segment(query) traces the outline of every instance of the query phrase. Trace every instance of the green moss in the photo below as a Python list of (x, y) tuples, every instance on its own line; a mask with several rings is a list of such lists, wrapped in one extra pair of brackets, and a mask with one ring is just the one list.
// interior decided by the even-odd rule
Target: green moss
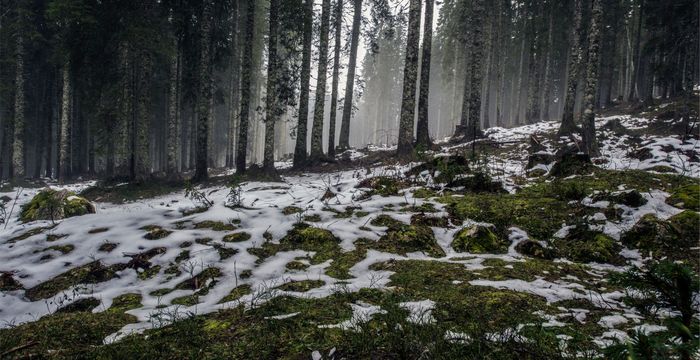
[(280, 240), (280, 243), (286, 245), (297, 246), (306, 251), (315, 251), (320, 246), (331, 244), (336, 244), (341, 241), (328, 230), (311, 226), (301, 223), (303, 224), (296, 224), (292, 230), (290, 230), (286, 236)]
[(196, 293), (191, 295), (187, 295), (175, 298), (171, 301), (171, 305), (193, 306), (199, 303), (199, 297)]
[(304, 211), (300, 208), (295, 206), (288, 206), (282, 209), (282, 213), (285, 215), (291, 215), (303, 212)]
[(310, 266), (306, 264), (299, 261), (294, 260), (286, 264), (285, 267), (286, 269), (294, 271), (302, 271), (308, 268)]
[(572, 261), (585, 262), (594, 262), (603, 263), (622, 264), (623, 261), (619, 254), (621, 247), (616, 241), (605, 234), (589, 230), (583, 226), (578, 226), (574, 229), (572, 229), (566, 238), (558, 240), (554, 243), (558, 249), (560, 255)]
[(515, 246), (515, 250), (520, 253), (532, 257), (542, 259), (551, 259), (555, 257), (555, 252), (551, 248), (543, 246), (543, 245), (536, 241), (530, 240), (522, 241)]
[[(200, 289), (206, 285), (209, 280), (214, 280), (221, 276), (221, 269), (210, 267), (205, 269), (195, 276), (180, 283), (175, 287), (176, 289), (187, 290), (196, 290)], [(208, 286), (210, 287), (214, 285), (215, 281), (211, 281)]]
[(13, 237), (8, 240), (8, 243), (14, 243), (19, 241), (24, 240), (35, 235), (40, 234), (55, 227), (55, 225), (51, 225), (53, 226), (44, 227), (40, 227), (29, 230), (17, 236)]
[(426, 226), (408, 225), (402, 224), (390, 226), (386, 234), (381, 237), (373, 247), (379, 250), (404, 255), (411, 252), (424, 252), (430, 256), (435, 257), (441, 257), (446, 255), (436, 241), (432, 229)]
[(284, 284), (277, 287), (277, 289), (284, 291), (297, 292), (306, 292), (314, 288), (320, 287), (326, 284), (325, 282), (320, 280), (303, 280), (301, 281), (292, 281)]
[(456, 176), (470, 172), (469, 171), (468, 162), (465, 157), (458, 155), (454, 155), (452, 156), (442, 156), (433, 158), (433, 159), (415, 167), (406, 172), (406, 176), (416, 176), (423, 172), (428, 171), (437, 183), (447, 183), (453, 180)]
[(114, 243), (105, 242), (99, 246), (98, 251), (105, 252), (110, 252), (114, 250), (118, 245)]
[(438, 195), (436, 191), (426, 188), (419, 188), (413, 191), (413, 196), (416, 198), (429, 198), (434, 197)]
[(313, 215), (308, 215), (304, 216), (304, 221), (309, 222), (319, 222), (323, 220), (319, 214), (311, 214)]
[(507, 251), (507, 243), (499, 239), (497, 235), (488, 227), (477, 225), (472, 225), (474, 226), (464, 228), (456, 233), (451, 244), (452, 248), (458, 252), (481, 253), (503, 253)]
[(143, 271), (138, 273), (138, 278), (142, 280), (146, 280), (152, 278), (159, 273), (161, 269), (161, 265), (156, 265), (148, 268)]
[(233, 248), (228, 248), (224, 246), (217, 244), (213, 244), (214, 248), (216, 249), (219, 254), (220, 260), (224, 260), (229, 258), (238, 253), (238, 250)]
[(190, 251), (188, 250), (182, 250), (176, 257), (174, 260), (175, 260), (175, 262), (179, 263), (190, 258)]
[(123, 294), (113, 299), (111, 307), (106, 311), (114, 313), (122, 313), (129, 310), (134, 309), (141, 307), (142, 296), (140, 294), (132, 293), (126, 293), (128, 294)]
[(51, 246), (40, 251), (43, 251), (41, 252), (52, 251), (57, 251), (62, 253), (63, 254), (67, 254), (71, 252), (75, 249), (75, 246), (71, 244), (67, 244), (65, 245), (57, 245)]
[(390, 216), (385, 214), (381, 214), (376, 217), (370, 221), (370, 224), (374, 226), (388, 227), (393, 226), (399, 226), (403, 224), (401, 221), (397, 220)]
[(98, 261), (95, 261), (82, 266), (74, 268), (34, 287), (29, 289), (25, 292), (25, 296), (29, 299), (33, 301), (50, 298), (71, 287), (80, 284), (90, 284), (102, 282), (112, 279), (116, 276), (114, 267), (106, 267)]
[(20, 214), (20, 218), (22, 222), (27, 222), (39, 220), (59, 220), (65, 218), (82, 215), (95, 212), (94, 206), (86, 199), (75, 195), (75, 193), (64, 190), (58, 191), (48, 188), (36, 194), (29, 202), (22, 206)]
[(251, 235), (249, 233), (245, 232), (239, 232), (230, 234), (224, 236), (222, 240), (225, 242), (241, 242), (246, 241), (251, 239)]
[(208, 220), (193, 224), (195, 229), (211, 229), (215, 231), (233, 231), (237, 227), (232, 224), (226, 224), (220, 221), (210, 221)]
[(164, 288), (162, 289), (158, 289), (150, 292), (149, 295), (157, 297), (165, 296), (166, 295), (173, 291), (174, 291), (174, 289), (168, 288)]
[(243, 284), (236, 287), (230, 291), (230, 293), (220, 300), (219, 303), (223, 303), (237, 300), (243, 296), (251, 293), (252, 289), (250, 285), (246, 284)]
[(398, 178), (382, 176), (363, 179), (357, 186), (359, 188), (370, 188), (369, 192), (365, 194), (365, 197), (371, 197), (372, 195), (389, 196), (394, 196), (399, 194), (399, 190), (408, 187), (408, 184), (404, 181)]
[(672, 194), (667, 198), (666, 203), (670, 205), (675, 206), (682, 209), (687, 209), (696, 211), (700, 211), (700, 184), (691, 184), (689, 185), (682, 186), (674, 190)]
[(368, 216), (370, 213), (366, 211), (357, 211), (353, 214), (358, 218), (362, 218)]
[(413, 225), (417, 225), (433, 227), (441, 227), (445, 228), (449, 226), (449, 221), (447, 217), (439, 216), (432, 216), (421, 213), (417, 214), (411, 216), (410, 223)]
[(700, 214), (691, 210), (686, 210), (670, 218), (666, 221), (658, 219), (654, 214), (646, 214), (628, 231), (622, 234), (620, 242), (631, 248), (640, 249), (645, 256), (650, 254), (654, 257), (660, 259), (665, 257), (674, 260), (683, 260), (690, 261), (695, 267), (700, 267), (696, 254), (692, 249), (698, 245), (698, 229), (700, 229)]
[(157, 240), (162, 239), (170, 235), (173, 232), (156, 225), (149, 225), (141, 228), (141, 230), (144, 230), (148, 232), (144, 236), (145, 239), (152, 240)]

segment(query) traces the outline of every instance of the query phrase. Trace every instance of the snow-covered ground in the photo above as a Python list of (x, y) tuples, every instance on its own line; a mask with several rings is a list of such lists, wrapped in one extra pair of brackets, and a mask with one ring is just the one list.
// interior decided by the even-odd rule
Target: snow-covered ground
[[(142, 307), (127, 311), (139, 319), (106, 339), (113, 341), (132, 331), (140, 331), (162, 323), (153, 321), (155, 314), (160, 320), (166, 313), (172, 321), (180, 314), (195, 313), (200, 314), (241, 305), (253, 307), (282, 294), (315, 298), (325, 297), (336, 291), (339, 281), (325, 273), (331, 261), (308, 266), (305, 270), (288, 271), (285, 267), (287, 263), (310, 254), (302, 250), (280, 251), (257, 264), (258, 258), (245, 250), (262, 246), (269, 234), (276, 243), (304, 216), (317, 215), (322, 219), (313, 225), (329, 230), (341, 240), (340, 246), (347, 251), (354, 249), (354, 241), (359, 238), (378, 240), (386, 228), (371, 225), (369, 221), (384, 211), (386, 205), (402, 202), (417, 206), (427, 202), (407, 191), (398, 196), (361, 198), (365, 190), (356, 188), (363, 179), (376, 176), (400, 176), (410, 167), (381, 165), (370, 169), (345, 170), (333, 173), (311, 173), (284, 177), (284, 183), (247, 182), (242, 185), (242, 207), (234, 209), (225, 206), (228, 189), (219, 187), (201, 189), (214, 204), (205, 212), (184, 216), (180, 212), (195, 206), (182, 192), (122, 204), (96, 203), (96, 213), (62, 220), (50, 229), (19, 241), (8, 241), (30, 230), (54, 225), (48, 220), (23, 224), (17, 218), (19, 207), (30, 200), (40, 189), (21, 190), (12, 218), (6, 228), (0, 228), (0, 271), (9, 271), (27, 290), (73, 268), (96, 260), (107, 266), (130, 262), (131, 256), (161, 246), (166, 250), (150, 259), (151, 265), (162, 267), (156, 275), (144, 280), (131, 268), (117, 272), (117, 277), (101, 283), (81, 285), (63, 291), (50, 300), (28, 301), (23, 290), (2, 292), (0, 296), (0, 325), (7, 326), (35, 320), (54, 311), (59, 307), (83, 298), (98, 298), (102, 303), (94, 312), (106, 311), (118, 295), (133, 293), (142, 295)], [(606, 131), (606, 139), (601, 143), (602, 167), (613, 169), (648, 169), (663, 164), (679, 174), (700, 178), (698, 140), (682, 140), (676, 137), (644, 136), (641, 146), (650, 150), (650, 158), (643, 160), (631, 158), (627, 135), (617, 137)], [(372, 250), (349, 270), (351, 278), (342, 285), (351, 292), (368, 287), (386, 287), (391, 271), (369, 269), (371, 265), (386, 260), (416, 259), (458, 263), (475, 272), (483, 268), (483, 260), (494, 258), (512, 262), (525, 258), (513, 250), (516, 243), (527, 238), (527, 234), (519, 228), (511, 228), (514, 243), (506, 255), (457, 253), (450, 244), (457, 229), (432, 228), (437, 242), (447, 255), (437, 260), (421, 253), (410, 253), (405, 256)], [(594, 305), (613, 311), (601, 322), (612, 328), (617, 324), (639, 321), (638, 316), (620, 302), (621, 292), (598, 292), (589, 290), (574, 280), (553, 282), (542, 279), (527, 281), (511, 279), (499, 281), (475, 280), (470, 284), (518, 291), (538, 295), (550, 302), (566, 299), (594, 299)], [(487, 165), (514, 192), (515, 178), (526, 175), (527, 148), (530, 135), (555, 132), (558, 124), (550, 121), (511, 129), (491, 128), (485, 134), (494, 142), (512, 142), (506, 154), (491, 157)], [(618, 240), (621, 231), (629, 229), (644, 213), (654, 213), (664, 219), (681, 211), (664, 203), (667, 194), (659, 191), (643, 195), (649, 203), (637, 209), (626, 209), (620, 221), (612, 222), (602, 218), (602, 230)], [(192, 294), (194, 290), (178, 290), (176, 286), (208, 268), (218, 268), (221, 273), (218, 282), (192, 306), (171, 305), (173, 299)], [(223, 242), (223, 236), (232, 232), (194, 227), (202, 221), (215, 221), (233, 225), (252, 236), (243, 242)], [(383, 310), (373, 305), (359, 303), (352, 305), (354, 315), (349, 321), (324, 326), (350, 328)], [(425, 299), (403, 304), (415, 322), (434, 322), (430, 312), (435, 302)], [(275, 288), (285, 283), (305, 280), (320, 280), (325, 284), (303, 293), (285, 291)], [(250, 285), (252, 292), (232, 302), (218, 303), (239, 285)], [(146, 227), (154, 225), (173, 232), (159, 240), (145, 240)], [(649, 120), (617, 115), (624, 127), (639, 129), (647, 125)], [(355, 206), (368, 215), (337, 218), (327, 208), (343, 212), (348, 206)], [(283, 215), (282, 208), (293, 205), (304, 210), (301, 214)], [(236, 250), (233, 256), (222, 259), (216, 246)], [(61, 187), (77, 192), (93, 184), (79, 183)], [(412, 214), (393, 212), (392, 217), (408, 223)], [(164, 271), (169, 265), (177, 263), (181, 274), (169, 274)], [(72, 251), (65, 253), (48, 248), (58, 246), (73, 246)], [(116, 244), (116, 248), (108, 253), (99, 250), (105, 243)], [(189, 251), (189, 260), (175, 261), (182, 251)], [(556, 326), (556, 318), (543, 317), (543, 323)], [(176, 289), (164, 295), (152, 295), (158, 289)], [(628, 250), (628, 259), (640, 259), (640, 254)], [(439, 215), (445, 215), (442, 204), (434, 204)], [(350, 158), (357, 159), (366, 155), (354, 150)], [(17, 190), (0, 194), (15, 199)], [(599, 128), (612, 118), (597, 119)], [(212, 238), (210, 243), (198, 243), (195, 239)], [(554, 152), (553, 144), (545, 143), (547, 151)], [(600, 265), (605, 270), (622, 270), (614, 267)], [(335, 195), (323, 200), (328, 189)], [(240, 277), (243, 272), (250, 272), (250, 277)], [(283, 162), (278, 167), (285, 168), (289, 163)], [(457, 146), (444, 151), (456, 151)]]

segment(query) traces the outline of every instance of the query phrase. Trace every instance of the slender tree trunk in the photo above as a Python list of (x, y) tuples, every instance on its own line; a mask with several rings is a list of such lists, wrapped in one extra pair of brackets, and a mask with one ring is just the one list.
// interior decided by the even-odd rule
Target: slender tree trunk
[(503, 111), (505, 104), (505, 77), (504, 75), (507, 62), (507, 47), (509, 38), (507, 35), (509, 22), (504, 14), (505, 9), (510, 6), (510, 0), (499, 0), (497, 4), (498, 13), (500, 27), (499, 32), (499, 52), (497, 78), (498, 87), (496, 105), (496, 125), (500, 127), (504, 126), (503, 117)]
[[(510, 117), (514, 118), (513, 125), (520, 125), (520, 119), (522, 99), (523, 81), (524, 75), (525, 41), (525, 37), (523, 33), (521, 43), (519, 61), (518, 73), (516, 85), (514, 89), (516, 103), (513, 109), (515, 113)], [(525, 26), (522, 28), (525, 29)]]
[(418, 109), (418, 118), (416, 136), (416, 145), (424, 149), (428, 149), (431, 145), (431, 141), (429, 133), (429, 100), (430, 78), (431, 64), (432, 42), (433, 12), (433, 7), (434, 0), (426, 0), (425, 11), (425, 16), (423, 32), (423, 44), (421, 64), (421, 70)]
[(343, 5), (342, 0), (336, 0), (335, 25), (334, 23), (335, 33), (334, 58), (332, 82), (329, 126), (328, 147), (328, 156), (332, 159), (335, 155), (335, 147), (336, 119), (339, 81), (340, 53), (342, 29), (342, 9)]
[(178, 129), (179, 125), (178, 120), (180, 108), (179, 103), (179, 87), (180, 49), (178, 37), (173, 34), (173, 45), (175, 53), (170, 60), (169, 89), (168, 112), (167, 143), (167, 160), (166, 171), (169, 177), (174, 177), (178, 172), (178, 143), (179, 145)]
[(483, 18), (485, 13), (484, 4), (484, 0), (476, 0), (473, 2), (472, 49), (472, 57), (471, 66), (469, 71), (471, 75), (470, 84), (471, 88), (469, 100), (469, 123), (466, 130), (466, 138), (474, 140), (482, 135), (480, 127), (480, 118), (482, 94), (483, 62), (484, 49), (483, 38)]
[(550, 120), (551, 87), (552, 83), (553, 73), (552, 59), (554, 51), (553, 34), (555, 30), (553, 26), (554, 10), (550, 9), (548, 28), (547, 46), (545, 58), (545, 69), (543, 87), (543, 93), (542, 120), (546, 121)]
[(63, 88), (62, 92), (61, 111), (60, 129), (59, 134), (59, 155), (58, 178), (61, 183), (65, 182), (69, 175), (69, 157), (70, 153), (69, 144), (69, 138), (70, 134), (71, 94), (72, 88), (71, 84), (70, 63), (66, 63), (63, 68), (62, 73)]
[(209, 158), (208, 153), (209, 123), (211, 91), (211, 23), (213, 0), (204, 0), (202, 13), (200, 37), (199, 86), (197, 100), (198, 106), (196, 153), (194, 181), (200, 181), (207, 179), (208, 175), (208, 164)]
[(302, 45), (303, 43), (300, 85), (300, 95), (298, 120), (296, 132), (295, 152), (294, 153), (293, 163), (295, 167), (299, 167), (303, 165), (307, 158), (307, 136), (309, 105), (310, 79), (312, 38), (313, 34), (313, 0), (304, 0), (303, 14), (304, 14), (303, 34)]
[(589, 33), (588, 59), (586, 76), (587, 80), (584, 98), (585, 107), (582, 136), (583, 139), (584, 151), (591, 156), (597, 156), (599, 152), (595, 135), (595, 97), (597, 92), (598, 80), (598, 75), (601, 29), (601, 24), (603, 12), (601, 0), (593, 0), (593, 4), (591, 18), (591, 24)]
[(234, 167), (235, 151), (235, 142), (237, 125), (239, 113), (240, 97), (240, 53), (239, 38), (240, 34), (239, 5), (239, 1), (235, 0), (232, 3), (233, 31), (231, 44), (232, 52), (230, 75), (231, 79), (230, 87), (229, 112), (229, 128), (228, 135), (226, 166), (230, 168)]
[(26, 100), (25, 88), (24, 59), (25, 55), (24, 40), (24, 35), (21, 29), (17, 35), (16, 46), (16, 71), (15, 88), (14, 111), (14, 127), (12, 153), (12, 178), (23, 178), (26, 176), (25, 169), (24, 143), (25, 127), (25, 106)]
[(413, 150), (413, 141), (416, 95), (416, 84), (418, 76), (418, 57), (420, 32), (421, 4), (421, 0), (410, 0), (409, 20), (408, 24), (403, 85), (399, 127), (397, 156), (410, 156)]
[(279, 0), (270, 0), (269, 11), (268, 58), (267, 78), (266, 99), (265, 141), (264, 145), (263, 168), (266, 172), (274, 172), (275, 125), (279, 117), (280, 110), (278, 104), (278, 95), (276, 86), (277, 82), (278, 61), (277, 54), (278, 23), (279, 19)]
[(353, 102), (354, 86), (360, 30), (362, 14), (362, 0), (354, 0), (354, 13), (352, 29), (349, 60), (346, 84), (342, 117), (341, 130), (339, 140), (339, 148), (343, 150), (349, 148), (350, 121), (353, 108)]
[(318, 161), (323, 155), (322, 141), (324, 114), (328, 60), (329, 25), (330, 19), (330, 0), (323, 0), (322, 5), (319, 53), (319, 60), (315, 101), (313, 122), (311, 144), (311, 152), (310, 156), (312, 161)]
[(639, 94), (640, 90), (638, 89), (640, 81), (639, 77), (641, 65), (641, 32), (644, 13), (644, 0), (639, 0), (640, 5), (639, 6), (638, 19), (636, 31), (633, 60), (632, 67), (633, 67), (632, 74), (632, 81), (627, 98), (627, 102), (635, 102), (639, 100)]
[(241, 105), (240, 110), (236, 160), (236, 173), (243, 174), (246, 169), (247, 151), (251, 96), (251, 78), (253, 70), (253, 49), (254, 45), (253, 40), (255, 28), (255, 0), (248, 0), (247, 3), (244, 46), (242, 62), (241, 77)]
[(134, 102), (137, 106), (136, 113), (137, 111), (136, 122), (134, 125), (135, 136), (134, 151), (134, 167), (132, 171), (132, 180), (142, 180), (149, 176), (151, 171), (149, 131), (151, 119), (150, 106), (151, 108), (151, 99), (150, 94), (152, 74), (152, 60), (150, 54), (144, 51), (141, 55), (140, 59), (141, 63), (139, 69), (138, 88), (136, 93), (137, 97)]
[(558, 132), (559, 136), (569, 135), (575, 131), (577, 127), (574, 120), (574, 108), (580, 67), (582, 59), (581, 38), (582, 6), (582, 0), (575, 0), (574, 19), (574, 23), (572, 37), (568, 57), (568, 78), (565, 98), (563, 115), (561, 125)]

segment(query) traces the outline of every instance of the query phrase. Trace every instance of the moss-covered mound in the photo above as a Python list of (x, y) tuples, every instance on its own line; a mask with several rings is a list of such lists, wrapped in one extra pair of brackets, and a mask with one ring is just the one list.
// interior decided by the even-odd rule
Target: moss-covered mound
[(633, 208), (637, 208), (646, 204), (647, 202), (646, 198), (637, 190), (630, 190), (628, 191), (621, 191), (610, 193), (606, 193), (598, 194), (592, 198), (595, 201), (599, 201), (603, 200), (618, 204), (622, 204)]
[(428, 215), (424, 213), (418, 213), (420, 214), (415, 214), (411, 216), (410, 223), (413, 225), (417, 225), (433, 227), (441, 227), (445, 228), (449, 226), (449, 218), (441, 216), (436, 216)]
[(411, 252), (417, 252), (421, 251), (433, 257), (441, 257), (446, 255), (436, 241), (432, 229), (425, 226), (400, 224), (390, 226), (386, 234), (382, 236), (376, 244), (376, 248), (383, 251), (404, 255)]
[(676, 189), (666, 201), (667, 204), (683, 209), (687, 209), (696, 211), (700, 211), (700, 184), (692, 184), (690, 185), (682, 186)]
[(465, 157), (458, 155), (448, 156), (437, 157), (429, 161), (414, 167), (406, 172), (406, 176), (415, 176), (420, 174), (423, 172), (428, 171), (437, 183), (447, 183), (453, 180), (458, 175), (464, 174), (469, 172), (468, 162)]
[(292, 230), (290, 230), (286, 236), (280, 240), (280, 244), (286, 245), (290, 245), (294, 247), (299, 247), (303, 249), (310, 249), (306, 251), (312, 251), (318, 247), (327, 244), (336, 244), (341, 241), (329, 231), (325, 229), (314, 227), (304, 223), (296, 224)]
[(29, 300), (34, 301), (50, 298), (71, 287), (80, 284), (86, 284), (97, 283), (107, 281), (117, 276), (115, 271), (120, 270), (120, 266), (113, 266), (107, 267), (98, 261), (94, 261), (85, 265), (72, 269), (32, 288), (26, 290), (25, 295)]
[(244, 232), (235, 232), (237, 233), (233, 233), (225, 235), (222, 240), (225, 242), (241, 242), (249, 240), (251, 237), (250, 233)]
[(519, 253), (525, 255), (535, 258), (544, 259), (551, 259), (555, 257), (555, 253), (553, 249), (543, 246), (540, 242), (531, 240), (526, 240), (519, 243), (515, 246), (515, 250)]
[(579, 225), (575, 228), (570, 230), (569, 234), (563, 239), (557, 240), (554, 244), (558, 251), (559, 255), (569, 260), (586, 263), (591, 262), (617, 264), (621, 264), (624, 262), (620, 255), (621, 247), (614, 239), (600, 232), (590, 230), (584, 225)]
[(463, 228), (455, 234), (451, 246), (455, 251), (473, 253), (503, 253), (507, 251), (508, 244), (500, 239), (494, 232), (492, 227), (477, 225), (471, 225), (473, 226)]
[(363, 179), (357, 186), (359, 188), (368, 188), (371, 190), (366, 194), (367, 198), (373, 195), (390, 196), (394, 196), (399, 194), (399, 190), (408, 187), (408, 184), (404, 181), (398, 178), (382, 176)]
[(468, 176), (451, 181), (447, 184), (447, 187), (452, 188), (461, 188), (463, 192), (482, 193), (507, 193), (500, 181), (494, 181), (486, 172), (475, 172), (472, 176)]
[(95, 207), (86, 199), (75, 195), (75, 193), (65, 190), (58, 191), (48, 188), (37, 193), (27, 204), (22, 206), (20, 217), (21, 221), (26, 222), (41, 220), (50, 220), (54, 221), (70, 217), (83, 215), (91, 213), (95, 213)]
[(698, 246), (699, 237), (698, 232), (700, 228), (700, 214), (694, 211), (686, 210), (670, 218), (666, 221), (659, 219), (653, 214), (644, 215), (632, 228), (621, 236), (621, 242), (628, 247), (638, 249), (647, 255), (650, 253), (656, 258), (667, 257), (675, 260), (690, 259), (694, 258), (697, 260), (696, 252), (690, 251), (691, 248)]
[(401, 221), (397, 220), (390, 216), (385, 214), (381, 214), (376, 217), (370, 221), (370, 224), (374, 226), (388, 227), (393, 226), (397, 226), (403, 224)]
[(589, 173), (595, 168), (589, 156), (585, 154), (578, 153), (573, 150), (567, 150), (561, 154), (559, 160), (555, 163), (550, 171), (550, 176), (561, 177), (567, 177), (573, 175), (581, 175)]

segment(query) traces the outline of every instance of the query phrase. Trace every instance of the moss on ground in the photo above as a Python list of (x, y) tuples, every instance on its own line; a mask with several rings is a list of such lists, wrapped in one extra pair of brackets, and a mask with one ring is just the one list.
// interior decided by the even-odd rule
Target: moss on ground
[(379, 250), (392, 253), (404, 255), (411, 252), (424, 252), (430, 256), (435, 257), (440, 257), (445, 256), (443, 249), (437, 243), (431, 228), (426, 226), (412, 225), (401, 224), (403, 225), (394, 225), (390, 226), (385, 235), (380, 238), (373, 247)]
[(194, 229), (211, 229), (215, 231), (232, 231), (236, 229), (236, 226), (232, 224), (227, 224), (220, 221), (213, 221), (208, 220), (200, 222), (194, 224)]
[(299, 292), (306, 292), (314, 288), (317, 288), (325, 285), (325, 282), (320, 280), (303, 280), (299, 281), (291, 281), (277, 287), (277, 289), (284, 291)]
[(75, 193), (64, 190), (58, 191), (48, 188), (39, 192), (27, 203), (22, 206), (20, 214), (20, 218), (22, 222), (29, 222), (39, 220), (49, 220), (53, 221), (76, 216), (84, 215), (90, 213), (95, 213), (95, 207), (86, 199), (75, 195)]
[(675, 206), (682, 209), (687, 209), (696, 211), (700, 211), (700, 185), (699, 183), (682, 186), (674, 190), (672, 194), (667, 198), (666, 203), (670, 205)]
[(245, 232), (235, 232), (237, 233), (228, 234), (223, 237), (222, 241), (227, 242), (242, 242), (251, 239), (251, 235), (249, 233)]
[(460, 252), (465, 252), (481, 254), (482, 253), (504, 253), (507, 251), (508, 243), (500, 239), (493, 231), (490, 227), (478, 225), (474, 225), (462, 229), (455, 234), (451, 245), (454, 250)]
[(157, 240), (162, 239), (170, 235), (173, 232), (156, 225), (148, 225), (141, 228), (141, 229), (146, 231), (144, 238), (148, 240)]
[(26, 290), (25, 295), (27, 298), (33, 301), (50, 298), (71, 287), (80, 284), (87, 284), (103, 282), (111, 279), (116, 276), (115, 271), (119, 268), (115, 266), (106, 267), (98, 261), (95, 261), (69, 270), (51, 279)]

